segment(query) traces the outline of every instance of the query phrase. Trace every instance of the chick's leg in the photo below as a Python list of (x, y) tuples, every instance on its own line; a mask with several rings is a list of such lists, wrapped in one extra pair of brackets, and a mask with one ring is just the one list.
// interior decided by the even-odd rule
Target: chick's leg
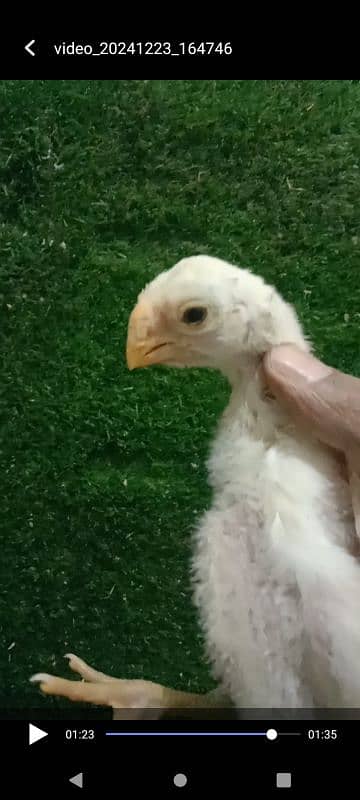
[[(223, 705), (214, 693), (204, 694), (194, 694), (171, 689), (150, 681), (138, 680), (122, 680), (111, 677), (90, 667), (83, 660), (72, 654), (67, 654), (70, 668), (82, 677), (82, 681), (64, 679), (45, 673), (38, 673), (32, 677), (31, 681), (39, 684), (42, 692), (49, 695), (61, 696), (76, 702), (85, 702), (103, 706), (109, 706), (118, 712), (122, 709), (138, 709), (141, 717), (141, 710), (148, 709), (206, 708)], [(114, 713), (114, 717), (119, 718), (119, 713)]]

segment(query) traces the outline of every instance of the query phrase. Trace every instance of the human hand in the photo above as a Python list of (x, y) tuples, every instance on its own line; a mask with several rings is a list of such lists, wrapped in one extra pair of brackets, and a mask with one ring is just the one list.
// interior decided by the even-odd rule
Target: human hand
[(308, 426), (317, 438), (346, 455), (348, 461), (357, 466), (360, 473), (360, 379), (344, 373), (326, 365), (312, 355), (303, 352), (293, 345), (282, 345), (274, 348), (265, 356), (263, 364), (266, 382), (271, 391), (290, 413)]
[(334, 449), (345, 458), (352, 499), (357, 534), (360, 539), (360, 379), (344, 373), (328, 366), (313, 356), (303, 352), (293, 345), (280, 345), (268, 352), (264, 358), (263, 365), (267, 386), (281, 404), (286, 407), (291, 416), (310, 429), (317, 438)]

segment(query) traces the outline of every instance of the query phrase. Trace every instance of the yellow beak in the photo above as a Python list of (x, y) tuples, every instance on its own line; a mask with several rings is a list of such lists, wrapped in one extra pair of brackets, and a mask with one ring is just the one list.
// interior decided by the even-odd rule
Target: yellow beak
[(128, 368), (131, 370), (138, 368), (142, 368), (156, 364), (164, 363), (169, 354), (169, 343), (159, 329), (159, 323), (154, 322), (154, 311), (145, 301), (141, 301), (134, 309), (129, 320), (126, 350), (126, 357)]

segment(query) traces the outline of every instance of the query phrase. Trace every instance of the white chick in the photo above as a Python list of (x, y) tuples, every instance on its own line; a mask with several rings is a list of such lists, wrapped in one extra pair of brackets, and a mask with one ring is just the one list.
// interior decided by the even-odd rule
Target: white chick
[[(238, 708), (295, 708), (356, 707), (360, 705), (360, 569), (356, 554), (358, 549), (350, 490), (331, 451), (311, 437), (311, 431), (297, 429), (284, 410), (264, 389), (259, 367), (263, 354), (276, 344), (291, 343), (308, 352), (310, 347), (293, 308), (258, 275), (206, 255), (187, 258), (156, 277), (141, 293), (129, 322), (127, 354), (129, 369), (160, 364), (176, 367), (203, 367), (219, 369), (231, 383), (231, 399), (221, 419), (208, 462), (209, 477), (213, 492), (212, 504), (200, 522), (195, 535), (193, 565), (194, 596), (206, 638), (208, 654), (221, 692)], [(42, 674), (33, 677), (46, 693), (111, 705), (115, 708), (204, 705), (216, 696), (189, 695), (146, 682), (109, 679), (71, 655), (70, 666), (87, 680), (85, 684)]]

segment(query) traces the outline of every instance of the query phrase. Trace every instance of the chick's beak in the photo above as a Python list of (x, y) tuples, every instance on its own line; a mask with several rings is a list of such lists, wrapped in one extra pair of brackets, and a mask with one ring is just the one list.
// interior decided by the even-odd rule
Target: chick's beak
[(165, 363), (170, 354), (171, 342), (167, 341), (166, 333), (163, 329), (157, 315), (154, 311), (151, 306), (141, 300), (136, 306), (132, 312), (129, 320), (126, 353), (127, 364), (130, 371), (137, 368), (146, 367), (155, 364)]

